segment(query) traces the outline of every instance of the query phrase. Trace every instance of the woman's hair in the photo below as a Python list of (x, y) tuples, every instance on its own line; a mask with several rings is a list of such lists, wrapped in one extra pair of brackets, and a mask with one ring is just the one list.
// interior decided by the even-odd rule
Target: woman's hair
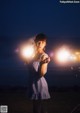
[(35, 41), (36, 44), (38, 41), (46, 41), (47, 40), (47, 36), (45, 34), (41, 33), (37, 34), (34, 41)]

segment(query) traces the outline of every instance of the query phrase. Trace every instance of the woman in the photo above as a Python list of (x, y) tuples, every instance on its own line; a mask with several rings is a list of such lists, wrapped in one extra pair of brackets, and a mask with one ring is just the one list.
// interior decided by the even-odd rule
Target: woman
[(29, 82), (29, 88), (28, 86), (29, 90), (29, 95), (30, 97), (33, 101), (33, 113), (47, 113), (47, 112), (45, 108), (44, 101), (45, 101), (50, 98), (50, 95), (48, 89), (48, 85), (46, 81), (45, 77), (44, 77), (47, 72), (48, 63), (50, 62), (50, 57), (46, 54), (44, 50), (45, 50), (46, 42), (46, 35), (42, 33), (41, 33), (37, 35), (34, 41), (35, 41), (35, 45), (36, 49), (35, 52), (36, 50), (35, 54), (36, 53), (34, 60), (29, 64), (29, 73), (30, 71), (29, 75), (29, 79), (30, 77)]

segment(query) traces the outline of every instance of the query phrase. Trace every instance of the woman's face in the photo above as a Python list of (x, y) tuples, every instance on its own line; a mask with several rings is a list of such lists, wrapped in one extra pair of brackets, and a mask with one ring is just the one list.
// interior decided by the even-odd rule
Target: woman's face
[(46, 41), (38, 41), (36, 45), (38, 49), (42, 49), (43, 50), (46, 45)]

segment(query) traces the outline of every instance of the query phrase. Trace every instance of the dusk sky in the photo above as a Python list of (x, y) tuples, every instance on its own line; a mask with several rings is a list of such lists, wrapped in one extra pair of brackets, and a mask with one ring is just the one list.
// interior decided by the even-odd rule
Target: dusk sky
[(36, 34), (37, 33), (42, 32), (46, 33), (49, 37), (58, 36), (72, 36), (79, 37), (80, 35), (80, 4), (61, 4), (59, 1), (59, 0), (24, 0), (0, 0), (0, 34), (1, 36), (14, 37), (14, 38), (18, 36), (23, 35), (31, 36)]
[(79, 43), (80, 45), (80, 2), (79, 4), (75, 3), (71, 4), (64, 4), (59, 2), (59, 0), (0, 0), (0, 54), (0, 67), (9, 67), (14, 65), (15, 68), (18, 64), (19, 66), (19, 61), (17, 62), (18, 57), (16, 58), (14, 54), (14, 50), (16, 49), (18, 42), (19, 40), (19, 42), (24, 39), (26, 39), (35, 35), (38, 33), (42, 32), (46, 34), (48, 37), (49, 44), (48, 47), (50, 47), (56, 45), (60, 43), (64, 44), (68, 43), (74, 45), (74, 46), (79, 48), (80, 47)]

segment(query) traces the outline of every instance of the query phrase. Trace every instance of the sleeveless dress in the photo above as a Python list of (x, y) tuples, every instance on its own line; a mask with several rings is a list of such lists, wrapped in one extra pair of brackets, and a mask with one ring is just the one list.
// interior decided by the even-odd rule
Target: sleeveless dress
[(44, 55), (46, 55), (47, 58), (49, 56), (45, 53), (43, 53), (43, 54), (42, 53), (37, 61), (34, 61), (29, 64), (29, 79), (28, 90), (28, 94), (29, 98), (33, 100), (34, 98), (35, 100), (42, 99), (49, 99), (50, 97), (50, 95), (48, 89), (48, 85), (46, 80), (44, 76), (46, 75), (42, 76), (41, 77), (39, 73), (40, 61), (41, 57)]

